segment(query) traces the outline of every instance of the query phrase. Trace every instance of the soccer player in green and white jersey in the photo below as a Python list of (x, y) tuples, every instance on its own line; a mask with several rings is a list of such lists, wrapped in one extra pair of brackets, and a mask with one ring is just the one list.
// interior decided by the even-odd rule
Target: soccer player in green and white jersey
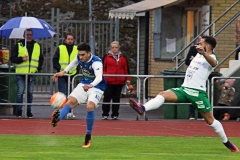
[(177, 88), (173, 88), (166, 91), (161, 92), (153, 99), (152, 99), (143, 105), (137, 103), (134, 99), (130, 98), (129, 101), (130, 105), (138, 114), (142, 115), (146, 111), (153, 110), (159, 108), (165, 101), (179, 103), (191, 103), (200, 113), (203, 117), (206, 122), (219, 136), (222, 140), (223, 144), (230, 150), (233, 152), (239, 152), (239, 150), (236, 145), (235, 145), (229, 141), (226, 135), (222, 125), (219, 121), (214, 118), (211, 105), (206, 92), (206, 82), (209, 76), (213, 69), (218, 63), (217, 59), (213, 51), (216, 45), (216, 39), (210, 36), (203, 36), (196, 48), (198, 51), (197, 55), (194, 58), (187, 69), (185, 77), (184, 82), (181, 87)]

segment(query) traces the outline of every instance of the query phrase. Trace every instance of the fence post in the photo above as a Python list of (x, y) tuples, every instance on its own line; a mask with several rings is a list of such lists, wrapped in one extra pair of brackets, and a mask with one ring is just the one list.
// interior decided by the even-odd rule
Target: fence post
[(118, 41), (119, 41), (119, 19), (117, 18), (115, 18), (115, 40)]

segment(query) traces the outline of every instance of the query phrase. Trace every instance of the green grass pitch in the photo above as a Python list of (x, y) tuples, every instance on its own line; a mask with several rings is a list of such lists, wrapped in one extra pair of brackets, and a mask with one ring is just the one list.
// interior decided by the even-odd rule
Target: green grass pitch
[[(84, 160), (82, 159), (96, 160), (100, 159), (105, 160), (156, 160), (154, 159), (163, 160), (240, 160), (240, 153), (232, 153), (221, 143), (221, 139), (217, 137), (152, 137), (130, 136), (93, 136), (91, 148), (81, 148), (84, 138), (83, 136), (45, 136), (11, 135), (0, 135), (0, 159), (3, 160), (55, 160)], [(240, 147), (240, 138), (230, 138), (231, 141)]]

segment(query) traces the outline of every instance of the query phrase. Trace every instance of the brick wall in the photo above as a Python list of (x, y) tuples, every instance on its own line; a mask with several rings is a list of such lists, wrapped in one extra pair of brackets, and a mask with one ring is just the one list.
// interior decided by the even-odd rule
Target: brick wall
[[(217, 48), (216, 46), (215, 52), (219, 59), (219, 61), (221, 61), (233, 50), (235, 46), (234, 42), (235, 36), (235, 22), (233, 22), (222, 32), (216, 37), (217, 41)], [(184, 2), (181, 5), (185, 7), (185, 8), (194, 7), (200, 7), (203, 5), (209, 4), (211, 7), (211, 23), (215, 20), (227, 9), (235, 2), (237, 1), (234, 0), (192, 0)], [(153, 57), (154, 52), (153, 51), (153, 34), (152, 36), (154, 22), (153, 17), (154, 11), (150, 11), (150, 23), (149, 34), (150, 38), (149, 43), (149, 74), (152, 75), (158, 75), (163, 71), (166, 69), (170, 69), (174, 68), (175, 64), (175, 62), (171, 61), (156, 61)], [(149, 84), (148, 95), (152, 97), (152, 96), (156, 96), (159, 92), (163, 90), (163, 79), (161, 78), (152, 78), (150, 79), (149, 80)], [(236, 14), (239, 8), (240, 8), (240, 4), (237, 5), (237, 6), (228, 13), (221, 19), (216, 23), (216, 31), (228, 20), (235, 14)], [(219, 67), (223, 68), (228, 67), (228, 60)], [(235, 54), (228, 59), (235, 59), (234, 58)], [(210, 31), (211, 35), (212, 33), (212, 28)], [(218, 68), (215, 70), (217, 71), (220, 69)]]
[[(218, 35), (216, 37), (217, 42), (217, 46), (215, 50), (217, 57), (218, 55), (219, 61), (222, 61), (229, 53), (235, 49), (235, 21), (234, 21)], [(210, 7), (211, 5), (212, 7), (211, 13), (212, 11), (211, 18), (212, 20), (216, 20), (219, 16), (223, 14), (223, 12), (229, 8), (232, 4), (236, 2), (236, 0), (210, 0), (209, 3)], [(225, 23), (233, 16), (239, 11), (240, 5), (240, 4), (237, 4), (234, 8), (229, 11), (231, 12), (229, 12), (216, 23), (216, 30), (218, 29)], [(223, 63), (218, 69), (218, 70), (221, 68), (228, 68), (228, 61), (234, 59), (235, 54), (233, 54), (230, 58)]]

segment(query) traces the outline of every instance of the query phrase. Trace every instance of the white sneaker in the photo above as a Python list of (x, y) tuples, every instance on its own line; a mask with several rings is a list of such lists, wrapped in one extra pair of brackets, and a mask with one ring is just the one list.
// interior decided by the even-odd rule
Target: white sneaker
[(103, 115), (102, 120), (108, 120), (108, 116), (104, 116)]
[(204, 120), (204, 118), (199, 118), (196, 120)]
[(112, 119), (113, 120), (118, 120), (118, 117), (117, 116), (113, 116)]
[(76, 116), (71, 113), (68, 113), (66, 117), (68, 119), (74, 119), (75, 117)]
[(195, 120), (195, 117), (190, 117), (189, 120)]

